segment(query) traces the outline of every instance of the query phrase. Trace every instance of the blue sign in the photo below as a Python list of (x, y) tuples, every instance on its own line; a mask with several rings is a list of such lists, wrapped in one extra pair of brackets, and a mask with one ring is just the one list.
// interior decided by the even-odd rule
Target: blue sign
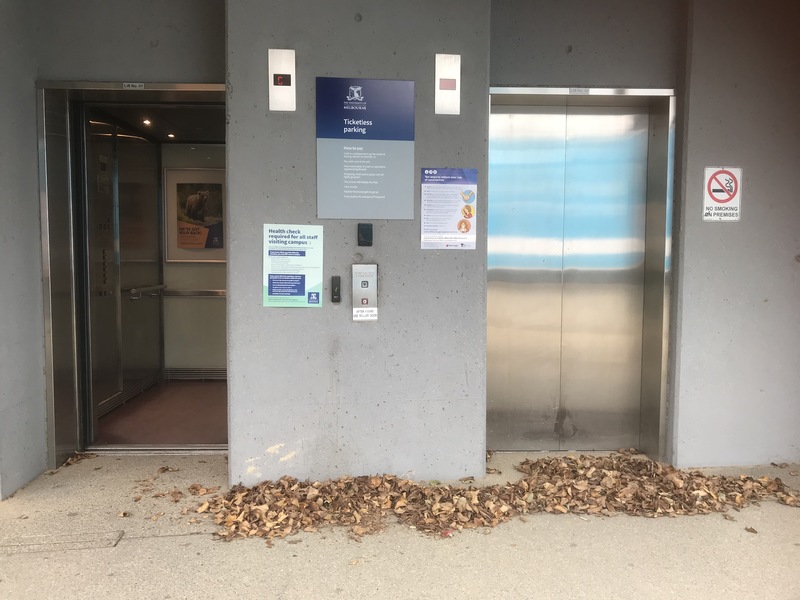
[(268, 276), (268, 294), (271, 296), (305, 296), (305, 276), (298, 274), (276, 274), (270, 273)]
[(317, 217), (322, 218), (345, 219), (414, 219), (414, 81), (318, 77), (316, 81), (317, 107)]
[(477, 185), (477, 169), (444, 168), (429, 168), (421, 170), (421, 184), (452, 184)]
[(336, 139), (414, 141), (414, 81), (317, 77), (316, 81), (317, 85), (317, 138), (329, 138)]

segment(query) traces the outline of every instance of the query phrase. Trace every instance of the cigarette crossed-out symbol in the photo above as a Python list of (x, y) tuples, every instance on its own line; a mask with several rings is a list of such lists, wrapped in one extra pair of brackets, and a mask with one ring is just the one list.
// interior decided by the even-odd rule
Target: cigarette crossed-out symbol
[(736, 195), (738, 191), (738, 182), (735, 175), (731, 172), (727, 170), (718, 170), (709, 178), (707, 186), (707, 191), (710, 198), (717, 203), (726, 203), (732, 200)]

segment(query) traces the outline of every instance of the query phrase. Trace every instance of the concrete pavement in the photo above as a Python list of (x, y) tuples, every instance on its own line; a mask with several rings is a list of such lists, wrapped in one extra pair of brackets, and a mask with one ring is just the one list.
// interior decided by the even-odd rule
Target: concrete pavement
[[(732, 514), (734, 521), (725, 520), (721, 514), (660, 519), (533, 514), (489, 530), (463, 531), (448, 539), (431, 537), (397, 524), (382, 532), (355, 542), (340, 528), (275, 541), (272, 549), (257, 538), (226, 543), (215, 539), (213, 521), (194, 512), (201, 499), (189, 494), (189, 485), (226, 486), (225, 456), (102, 456), (46, 473), (0, 505), (0, 599), (108, 599), (339, 598), (618, 598), (622, 599), (753, 598), (800, 600), (800, 510), (768, 501)], [(722, 473), (779, 476), (794, 489), (800, 488), (799, 464), (783, 468), (713, 469)], [(491, 464), (503, 473), (478, 479), (475, 484), (518, 479), (512, 465), (533, 454), (496, 454)]]

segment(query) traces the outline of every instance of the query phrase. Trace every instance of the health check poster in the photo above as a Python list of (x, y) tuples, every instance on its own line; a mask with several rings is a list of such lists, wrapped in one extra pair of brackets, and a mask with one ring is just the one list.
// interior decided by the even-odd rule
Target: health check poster
[(323, 281), (323, 226), (315, 225), (264, 224), (263, 287), (263, 307), (320, 307), (322, 303)]

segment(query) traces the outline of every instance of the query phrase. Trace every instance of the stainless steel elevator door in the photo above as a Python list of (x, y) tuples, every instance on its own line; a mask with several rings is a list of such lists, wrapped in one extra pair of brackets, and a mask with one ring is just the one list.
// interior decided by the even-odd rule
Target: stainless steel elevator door
[(120, 401), (123, 388), (122, 379), (118, 218), (116, 191), (116, 126), (89, 111), (85, 126), (85, 195), (86, 231), (84, 232), (87, 258), (86, 301), (88, 315), (89, 391), (92, 402), (92, 421), (96, 424), (96, 419), (109, 406)]
[(494, 106), (490, 121), (488, 231), (487, 370), (487, 445), (496, 450), (601, 450), (638, 445), (641, 374), (648, 117), (647, 109), (638, 107)]
[(117, 145), (119, 175), (118, 181), (121, 311), (123, 387), (126, 401), (161, 380), (163, 366), (163, 345), (162, 292), (163, 284), (161, 250), (160, 149), (158, 145), (140, 137), (135, 132), (120, 130)]
[(136, 132), (124, 127), (100, 109), (86, 107), (85, 179), (87, 227), (86, 231), (88, 336), (89, 342), (90, 399), (88, 443), (93, 443), (99, 418), (159, 380), (163, 367), (161, 290), (162, 286), (160, 218), (160, 171), (159, 146)]

